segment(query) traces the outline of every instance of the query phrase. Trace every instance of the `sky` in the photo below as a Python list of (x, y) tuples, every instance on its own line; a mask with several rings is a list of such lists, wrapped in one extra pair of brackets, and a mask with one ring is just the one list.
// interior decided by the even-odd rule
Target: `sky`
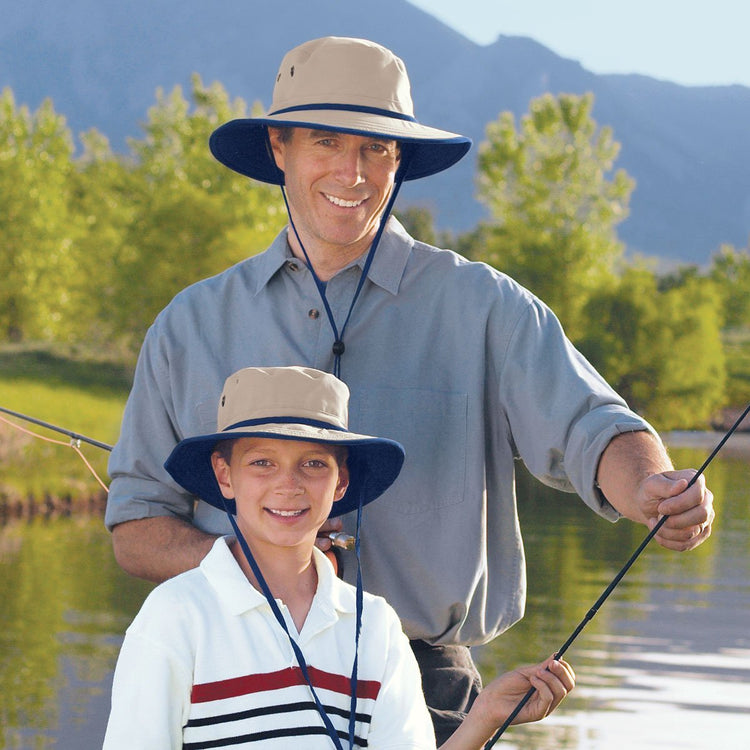
[(715, 85), (738, 84), (750, 86), (750, 0), (409, 0), (412, 4), (421, 8), (479, 44), (491, 44), (501, 35), (530, 37), (562, 56), (578, 61), (593, 73), (637, 73), (686, 85)]

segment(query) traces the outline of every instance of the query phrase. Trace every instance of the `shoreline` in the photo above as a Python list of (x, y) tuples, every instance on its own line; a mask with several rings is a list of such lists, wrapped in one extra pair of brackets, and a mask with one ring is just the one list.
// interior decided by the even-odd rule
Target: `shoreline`
[[(715, 448), (726, 434), (726, 432), (677, 430), (659, 434), (668, 448), (680, 449), (681, 448), (705, 450), (709, 452)], [(743, 458), (750, 458), (750, 432), (737, 430), (721, 448), (721, 453), (727, 456)]]

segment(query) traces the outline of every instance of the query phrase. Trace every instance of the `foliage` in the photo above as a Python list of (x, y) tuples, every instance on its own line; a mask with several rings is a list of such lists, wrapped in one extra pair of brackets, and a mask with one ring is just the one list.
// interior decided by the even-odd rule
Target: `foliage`
[(705, 426), (724, 402), (726, 371), (724, 352), (721, 345), (721, 300), (715, 286), (700, 279), (687, 277), (683, 284), (659, 291), (656, 277), (645, 268), (634, 266), (627, 269), (615, 287), (601, 290), (590, 298), (585, 310), (588, 321), (588, 333), (579, 343), (579, 347), (608, 381), (636, 411), (643, 413), (660, 430)]
[(713, 256), (710, 273), (710, 277), (716, 284), (723, 298), (724, 316), (724, 324), (726, 328), (731, 329), (750, 325), (750, 247), (743, 250), (738, 250), (729, 245), (722, 245), (718, 252)]
[(213, 159), (207, 147), (209, 134), (220, 122), (247, 114), (242, 100), (232, 102), (220, 84), (205, 87), (196, 75), (192, 82), (192, 107), (177, 86), (168, 96), (159, 91), (141, 140), (131, 140), (129, 156), (114, 155), (105, 137), (93, 130), (82, 136), (83, 154), (74, 161), (72, 140), (63, 118), (55, 114), (51, 102), (45, 102), (33, 116), (23, 107), (16, 107), (12, 93), (6, 89), (0, 100), (0, 185), (4, 198), (4, 211), (0, 221), (0, 240), (7, 250), (0, 261), (0, 335), (3, 340), (87, 341), (109, 349), (118, 341), (136, 349), (152, 319), (177, 291), (264, 248), (283, 225), (285, 215), (278, 191), (231, 172)]
[(731, 406), (744, 408), (750, 401), (750, 325), (740, 328), (724, 331), (722, 336), (722, 340), (726, 357), (728, 382), (726, 403)]
[[(231, 103), (220, 84), (204, 87), (199, 77), (194, 75), (192, 85), (193, 112), (178, 86), (168, 95), (157, 91), (157, 104), (150, 110), (144, 140), (131, 142), (132, 158), (129, 163), (114, 157), (105, 149), (94, 150), (89, 142), (84, 177), (103, 190), (86, 192), (91, 210), (85, 214), (97, 228), (88, 241), (106, 250), (96, 256), (96, 268), (91, 268), (90, 278), (94, 280), (105, 261), (107, 288), (100, 288), (98, 319), (105, 318), (116, 336), (128, 336), (137, 345), (156, 314), (180, 289), (200, 279), (216, 273), (266, 247), (284, 223), (284, 212), (277, 192), (232, 172), (215, 161), (207, 149), (208, 136), (222, 121), (246, 115), (246, 105), (240, 100)], [(102, 244), (100, 234), (109, 235)]]
[(606, 282), (624, 251), (615, 234), (615, 225), (627, 217), (629, 197), (634, 183), (622, 169), (610, 176), (619, 148), (609, 127), (599, 128), (591, 115), (593, 96), (561, 95), (557, 97), (547, 94), (532, 101), (529, 114), (523, 117), (517, 131), (513, 115), (507, 112), (487, 127), (487, 140), (479, 149), (479, 198), (490, 208), (494, 221), (484, 235), (485, 246), (479, 257), (511, 275), (547, 302), (560, 318), (573, 339), (585, 331), (583, 309), (590, 294)]
[(68, 209), (68, 197), (72, 168), (72, 142), (63, 117), (54, 112), (51, 101), (46, 100), (33, 115), (26, 107), (17, 107), (12, 92), (6, 88), (0, 96), (0, 193), (3, 197), (0, 218), (0, 245), (3, 249), (0, 259), (0, 332), (5, 340), (16, 341), (26, 338), (53, 340), (64, 330), (66, 314), (76, 309), (70, 293), (77, 266), (76, 242), (81, 230), (80, 224)]

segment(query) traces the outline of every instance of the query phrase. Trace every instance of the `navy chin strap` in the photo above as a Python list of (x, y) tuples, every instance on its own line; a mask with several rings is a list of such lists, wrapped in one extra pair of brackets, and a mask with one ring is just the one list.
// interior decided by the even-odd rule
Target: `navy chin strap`
[[(334, 727), (313, 685), (303, 653), (290, 632), (283, 616), (241, 531), (233, 514), (227, 510), (227, 514), (243, 553), (277, 621), (287, 636), (293, 650), (299, 666), (328, 734), (337, 750), (343, 750), (338, 732)], [(358, 668), (358, 655), (363, 609), (363, 592), (360, 555), (360, 535), (363, 500), (360, 492), (357, 514), (355, 541), (355, 549), (357, 565), (355, 645), (353, 664), (350, 679), (350, 708), (348, 728), (348, 750), (353, 750), (355, 743), (355, 735), (357, 700)]]
[(343, 324), (339, 331), (326, 295), (326, 284), (320, 280), (317, 274), (296, 228), (290, 209), (284, 185), (280, 186), (289, 219), (290, 225), (301, 248), (323, 303), (334, 338), (332, 349), (334, 356), (333, 374), (341, 380), (341, 358), (345, 350), (344, 334), (357, 300), (363, 287), (382, 235), (407, 172), (410, 155), (409, 149), (402, 144), (401, 151), (401, 162), (397, 171), (392, 192), (380, 220), (377, 232), (369, 249), (362, 271), (360, 279)]

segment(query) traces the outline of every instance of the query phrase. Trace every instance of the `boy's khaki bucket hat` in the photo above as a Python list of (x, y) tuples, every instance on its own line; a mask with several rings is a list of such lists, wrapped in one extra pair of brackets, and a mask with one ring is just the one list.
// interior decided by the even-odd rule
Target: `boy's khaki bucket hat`
[(332, 517), (357, 509), (360, 501), (365, 505), (378, 497), (390, 486), (399, 474), (404, 458), (404, 450), (400, 444), (392, 440), (353, 433), (348, 430), (348, 388), (342, 381), (328, 373), (305, 367), (271, 367), (267, 368), (245, 368), (227, 378), (218, 407), (217, 432), (183, 439), (174, 449), (164, 465), (172, 477), (187, 490), (215, 507), (236, 514), (235, 502), (224, 499), (216, 480), (210, 457), (219, 441), (243, 437), (262, 437), (325, 443), (346, 446), (348, 450), (349, 486), (343, 498), (333, 505)]
[(410, 152), (403, 180), (413, 180), (440, 172), (460, 160), (470, 148), (472, 140), (460, 135), (420, 124), (415, 118), (408, 76), (403, 61), (386, 48), (368, 40), (340, 37), (325, 37), (304, 43), (286, 54), (277, 74), (270, 111), (265, 117), (231, 120), (212, 132), (209, 143), (212, 153), (221, 163), (243, 175), (265, 182), (282, 185), (285, 175), (276, 167), (268, 142), (266, 126), (295, 126), (396, 139)]

